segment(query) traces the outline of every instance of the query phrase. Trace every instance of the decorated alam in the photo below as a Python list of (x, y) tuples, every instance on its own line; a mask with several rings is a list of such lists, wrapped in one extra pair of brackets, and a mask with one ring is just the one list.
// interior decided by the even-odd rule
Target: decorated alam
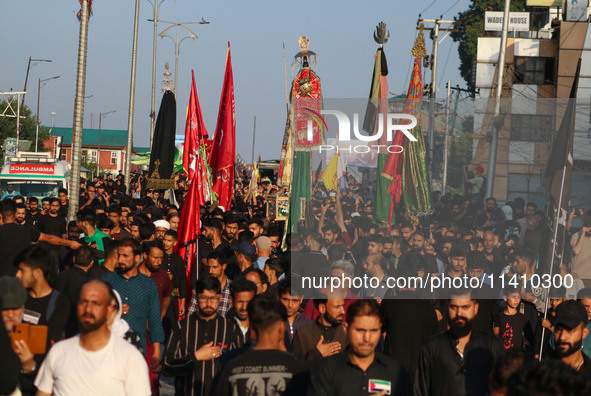
[[(277, 160), (255, 160), (254, 142), (251, 164), (237, 154), (236, 106), (231, 51), (228, 43), (218, 115), (214, 133), (207, 132), (197, 90), (198, 70), (192, 70), (189, 100), (177, 96), (166, 64), (165, 85), (154, 120), (151, 150), (130, 157), (124, 167), (78, 175), (73, 153), (61, 162), (42, 153), (22, 151), (17, 142), (1, 173), (0, 298), (2, 307), (0, 394), (13, 395), (467, 395), (591, 395), (591, 214), (581, 202), (576, 185), (575, 121), (586, 109), (575, 101), (588, 66), (580, 59), (568, 86), (569, 100), (555, 106), (553, 138), (537, 191), (511, 189), (499, 186), (507, 153), (503, 142), (517, 133), (507, 126), (523, 119), (503, 109), (521, 66), (502, 67), (508, 47), (506, 22), (489, 95), (479, 101), (449, 83), (447, 101), (436, 100), (433, 94), (435, 59), (426, 46), (427, 32), (460, 34), (459, 21), (439, 30), (442, 21), (419, 19), (409, 54), (396, 54), (409, 62), (406, 93), (395, 97), (389, 89), (388, 44), (395, 34), (379, 21), (366, 46), (378, 45), (373, 61), (366, 64), (370, 92), (354, 93), (359, 99), (336, 99), (324, 91), (318, 65), (323, 62), (312, 37), (300, 36), (289, 80), (285, 66), (287, 116)], [(178, 142), (176, 119), (187, 102), (184, 140)], [(86, 137), (78, 136), (74, 125), (68, 151), (82, 150)], [(82, 0), (81, 31), (88, 11), (88, 1)], [(68, 175), (57, 176), (59, 166), (68, 167)]]

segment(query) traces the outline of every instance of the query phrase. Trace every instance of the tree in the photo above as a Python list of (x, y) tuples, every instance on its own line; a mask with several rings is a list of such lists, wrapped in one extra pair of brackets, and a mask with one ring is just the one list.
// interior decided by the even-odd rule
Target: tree
[(81, 159), (81, 166), (89, 170), (89, 171), (92, 175), (96, 175), (97, 167), (98, 167), (96, 162), (91, 159), (88, 155), (83, 155)]
[[(20, 115), (25, 117), (20, 119), (20, 140), (29, 140), (33, 142), (33, 149), (36, 135), (36, 119), (29, 107), (25, 105)], [(4, 145), (5, 140), (10, 137), (15, 138), (16, 136), (16, 117), (12, 117), (0, 116), (0, 145)], [(17, 104), (15, 99), (10, 102), (6, 101), (0, 101), (0, 114), (5, 114), (10, 115), (14, 113), (11, 110), (6, 108), (10, 105), (16, 112)], [(49, 129), (45, 128), (40, 125), (39, 132), (39, 150), (43, 152), (43, 147), (42, 142), (49, 138)], [(2, 154), (0, 161), (3, 161), (3, 156)]]
[[(454, 19), (461, 22), (458, 32), (452, 32), (451, 35), (455, 42), (459, 42), (458, 49), (460, 64), (459, 70), (467, 85), (470, 90), (474, 91), (472, 75), (476, 72), (473, 68), (473, 62), (477, 56), (477, 48), (478, 38), (484, 36), (484, 19), (485, 11), (502, 11), (504, 8), (504, 0), (472, 0), (470, 5), (467, 10), (459, 13)], [(512, 0), (510, 10), (513, 11), (523, 11), (525, 4), (525, 0)]]
[(473, 124), (474, 120), (473, 116), (467, 116), (462, 121), (462, 128), (458, 138), (453, 137), (450, 152), (448, 167), (448, 183), (451, 189), (456, 189), (463, 194), (461, 188), (463, 184), (463, 169), (470, 164), (472, 160), (473, 138), (472, 139), (473, 129)]

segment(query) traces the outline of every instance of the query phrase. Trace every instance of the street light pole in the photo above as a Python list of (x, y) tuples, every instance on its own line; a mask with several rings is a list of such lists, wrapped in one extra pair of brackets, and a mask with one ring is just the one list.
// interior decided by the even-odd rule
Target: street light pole
[(98, 139), (97, 160), (97, 177), (100, 173), (100, 169), (101, 153), (101, 146), (100, 142), (101, 132), (101, 126), (102, 118), (111, 113), (113, 113), (117, 111), (115, 110), (104, 113), (100, 112), (99, 115), (99, 122)]
[[(194, 40), (199, 37), (184, 25), (189, 24), (207, 24), (211, 23), (204, 20), (203, 18), (201, 22), (186, 22), (180, 23), (177, 18), (177, 22), (164, 21), (160, 21), (171, 25), (159, 34), (161, 38), (167, 37), (174, 41), (175, 47), (175, 70), (174, 89), (175, 99), (176, 97), (176, 93), (178, 77), (178, 60), (180, 49), (180, 45), (183, 40), (187, 38)], [(173, 37), (165, 33), (175, 27), (177, 28), (176, 38)], [(189, 35), (179, 39), (181, 27), (187, 31)]]
[(24, 99), (25, 99), (27, 83), (30, 69), (31, 65), (31, 62), (52, 62), (52, 60), (48, 59), (33, 59), (29, 57), (26, 75), (23, 92), (24, 91), (22, 98), (21, 105), (21, 113), (23, 113), (24, 109)]
[(60, 76), (56, 76), (46, 79), (43, 80), (39, 79), (38, 86), (38, 98), (37, 105), (36, 126), (36, 131), (35, 148), (35, 152), (38, 152), (38, 143), (39, 123), (39, 115), (40, 99), (40, 95), (41, 83), (44, 82), (51, 80), (60, 78)]
[(150, 125), (150, 150), (152, 145), (155, 122), (155, 94), (156, 72), (157, 34), (157, 26), (159, 9), (160, 5), (166, 0), (153, 0), (148, 0), (153, 8), (153, 20), (154, 25), (153, 42), (153, 54), (152, 77), (152, 86), (151, 109), (150, 116), (151, 120)]
[(131, 159), (133, 148), (133, 131), (134, 113), (135, 91), (136, 70), (137, 50), (138, 27), (139, 15), (139, 0), (136, 0), (135, 5), (134, 30), (133, 36), (132, 51), (131, 73), (129, 106), (128, 121), (128, 128), (125, 161), (125, 166), (124, 183), (127, 189), (127, 193), (131, 191), (130, 183)]

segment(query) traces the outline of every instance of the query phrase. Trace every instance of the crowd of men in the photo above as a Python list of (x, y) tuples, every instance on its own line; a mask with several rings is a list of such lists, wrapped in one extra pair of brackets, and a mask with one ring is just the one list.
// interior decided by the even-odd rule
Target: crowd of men
[[(68, 190), (60, 189), (57, 198), (22, 197), (13, 190), (0, 203), (0, 296), (4, 326), (0, 326), (0, 394), (47, 395), (160, 395), (160, 380), (170, 379), (177, 395), (501, 395), (550, 394), (591, 395), (591, 249), (591, 218), (574, 208), (568, 219), (567, 249), (552, 273), (552, 287), (542, 287), (531, 281), (543, 275), (542, 264), (547, 246), (546, 217), (535, 203), (518, 198), (499, 206), (493, 197), (481, 202), (479, 196), (433, 196), (434, 214), (420, 219), (396, 213), (395, 224), (388, 228), (374, 221), (375, 201), (370, 188), (353, 184), (333, 195), (316, 183), (304, 220), (299, 222), (297, 232), (284, 234), (285, 224), (265, 215), (265, 197), (278, 190), (269, 179), (263, 179), (256, 191), (248, 191), (249, 180), (237, 183), (233, 206), (225, 210), (213, 204), (200, 209), (202, 227), (196, 263), (189, 263), (177, 253), (179, 219), (187, 189), (180, 177), (175, 191), (150, 190), (142, 177), (134, 177), (130, 192), (111, 175), (82, 182), (80, 208), (74, 221), (66, 221), (69, 204)], [(437, 277), (476, 279), (479, 287), (451, 287), (445, 294), (408, 284), (392, 286), (390, 279), (421, 279), (427, 281)], [(304, 277), (348, 279), (337, 286), (305, 287)], [(372, 278), (377, 282), (357, 287), (353, 279)]]

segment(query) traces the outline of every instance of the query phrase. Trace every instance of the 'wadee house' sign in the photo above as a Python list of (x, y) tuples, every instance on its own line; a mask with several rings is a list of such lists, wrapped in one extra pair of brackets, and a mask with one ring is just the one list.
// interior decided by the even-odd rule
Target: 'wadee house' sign
[(9, 174), (41, 174), (54, 175), (54, 165), (27, 164), (12, 164), (9, 168)]

